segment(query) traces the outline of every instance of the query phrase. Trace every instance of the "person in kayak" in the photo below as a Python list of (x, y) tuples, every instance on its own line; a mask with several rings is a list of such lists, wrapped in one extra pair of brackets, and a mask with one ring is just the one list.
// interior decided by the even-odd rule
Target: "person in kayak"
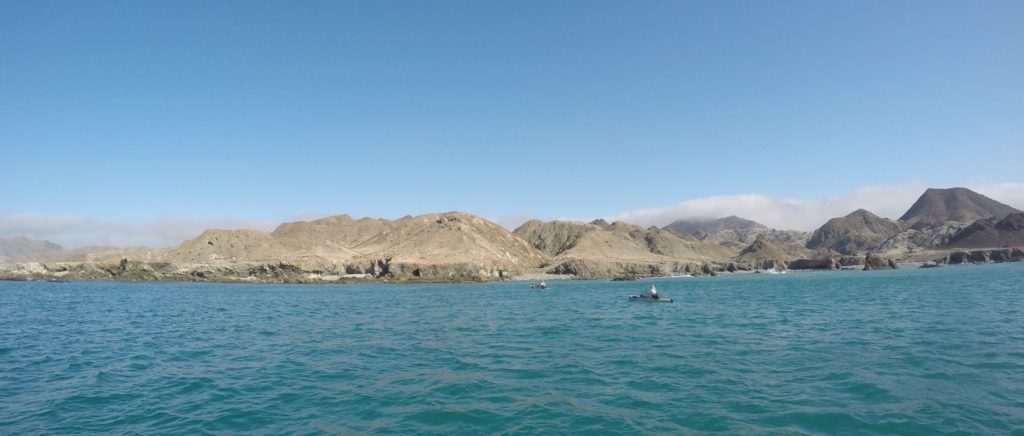
[(656, 285), (652, 284), (649, 291), (650, 295), (650, 298), (654, 299), (658, 299), (660, 298), (657, 292)]

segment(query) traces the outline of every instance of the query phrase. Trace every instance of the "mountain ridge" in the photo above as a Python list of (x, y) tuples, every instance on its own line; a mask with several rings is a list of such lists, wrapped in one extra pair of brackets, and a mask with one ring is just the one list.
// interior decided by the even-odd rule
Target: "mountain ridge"
[[(809, 266), (834, 269), (864, 262), (867, 254), (895, 259), (956, 262), (1016, 259), (1024, 242), (1024, 213), (1014, 212), (998, 218), (1009, 207), (960, 187), (949, 190), (928, 189), (906, 213), (907, 221), (892, 221), (862, 209), (829, 220), (812, 233), (778, 230), (735, 216), (689, 222), (686, 226), (644, 227), (620, 221), (528, 221), (512, 231), (480, 217), (463, 212), (432, 213), (395, 219), (355, 218), (342, 214), (313, 220), (282, 223), (272, 231), (209, 229), (175, 247), (161, 249), (96, 247), (65, 251), (56, 244), (24, 238), (0, 239), (0, 277), (54, 277), (263, 281), (328, 281), (348, 277), (359, 279), (448, 281), (505, 279), (533, 274), (557, 274), (583, 278), (636, 277), (682, 274), (711, 274), (717, 271)], [(929, 220), (945, 217), (959, 219), (980, 214), (994, 215), (967, 223), (948, 220), (936, 225)], [(996, 250), (1000, 253), (985, 254), (953, 255), (958, 250)], [(680, 233), (678, 229), (693, 229), (695, 234)]]
[(667, 230), (671, 230), (685, 234), (694, 234), (698, 232), (702, 232), (706, 234), (711, 234), (727, 230), (767, 229), (768, 227), (754, 221), (739, 217), (735, 215), (729, 215), (729, 216), (711, 219), (686, 219), (676, 220), (662, 228)]

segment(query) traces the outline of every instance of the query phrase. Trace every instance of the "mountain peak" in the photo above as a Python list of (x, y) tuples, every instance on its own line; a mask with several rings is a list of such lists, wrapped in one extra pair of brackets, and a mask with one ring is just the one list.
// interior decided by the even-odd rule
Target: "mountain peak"
[(806, 246), (809, 249), (815, 250), (826, 249), (835, 250), (841, 254), (854, 255), (897, 234), (900, 230), (900, 225), (888, 219), (882, 218), (864, 209), (859, 209), (845, 216), (831, 219), (813, 233)]
[(973, 222), (979, 219), (990, 218), (1002, 218), (1012, 213), (1020, 211), (966, 188), (956, 187), (947, 189), (931, 188), (927, 189), (900, 219), (916, 226), (924, 226), (949, 222)]

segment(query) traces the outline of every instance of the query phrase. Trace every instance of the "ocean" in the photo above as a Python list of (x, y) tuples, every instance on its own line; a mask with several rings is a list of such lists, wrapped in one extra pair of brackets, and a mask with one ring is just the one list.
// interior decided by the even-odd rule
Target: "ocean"
[[(524, 282), (462, 284), (273, 285), (139, 282), (0, 282), (0, 434), (357, 434), (366, 433), (539, 434), (706, 434), (1024, 434), (1024, 263), (912, 270), (823, 272), (641, 280), (632, 282), (551, 281), (549, 290), (532, 289)], [(627, 299), (653, 284), (675, 303), (657, 304)]]

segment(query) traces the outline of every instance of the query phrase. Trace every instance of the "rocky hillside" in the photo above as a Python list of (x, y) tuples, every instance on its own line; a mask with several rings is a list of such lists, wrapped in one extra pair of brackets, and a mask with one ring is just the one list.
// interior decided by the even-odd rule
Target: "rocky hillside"
[(841, 254), (850, 255), (857, 255), (878, 245), (897, 234), (902, 230), (899, 224), (890, 220), (882, 218), (864, 209), (859, 209), (843, 217), (833, 218), (813, 233), (806, 247), (813, 250), (831, 249)]
[(869, 251), (874, 251), (892, 257), (910, 259), (919, 257), (916, 253), (923, 253), (926, 257), (929, 251), (941, 250), (954, 235), (970, 224), (963, 223), (948, 222), (943, 224), (938, 224), (916, 228), (907, 228), (874, 247), (869, 247)]
[(929, 188), (921, 196), (899, 220), (917, 228), (939, 225), (949, 222), (971, 223), (979, 219), (992, 218), (1002, 218), (1012, 213), (1021, 211), (965, 188), (936, 189)]
[(995, 248), (1024, 247), (1024, 213), (1012, 213), (1000, 219), (994, 218), (980, 219), (953, 235), (945, 245), (946, 248)]
[(184, 242), (176, 248), (169, 251), (165, 256), (166, 261), (182, 263), (213, 263), (222, 261), (237, 262), (266, 261), (292, 258), (292, 251), (287, 249), (270, 234), (255, 230), (232, 230), (210, 229), (195, 238)]
[(608, 226), (603, 220), (588, 224), (577, 222), (557, 221), (543, 222), (539, 220), (531, 220), (524, 223), (514, 230), (514, 234), (527, 242), (535, 248), (550, 257), (555, 257), (572, 249), (576, 246), (586, 233), (604, 229)]
[(773, 268), (781, 270), (787, 268), (787, 261), (793, 257), (786, 254), (767, 237), (761, 234), (747, 247), (737, 256), (737, 260), (750, 265), (756, 269), (766, 269)]
[(546, 258), (532, 247), (499, 225), (466, 213), (450, 212), (413, 217), (409, 216), (394, 221), (368, 218), (354, 220), (345, 215), (330, 217), (309, 222), (285, 223), (270, 233), (251, 230), (210, 230), (170, 251), (165, 257), (166, 261), (182, 263), (254, 262), (285, 262), (306, 271), (324, 271), (342, 274), (367, 274), (377, 277), (416, 278), (436, 280), (492, 278), (539, 267)]
[(395, 222), (386, 219), (366, 218), (355, 220), (348, 215), (337, 215), (310, 221), (302, 221), (280, 224), (271, 234), (273, 238), (295, 255), (307, 259), (316, 258), (343, 261), (357, 257), (364, 254), (354, 249), (375, 236), (383, 233), (394, 227)]
[(21, 236), (10, 238), (0, 238), (0, 262), (22, 262), (46, 260), (63, 255), (63, 251), (62, 247), (56, 244), (46, 241), (31, 239)]
[(429, 265), (476, 265), (485, 269), (515, 271), (539, 267), (546, 258), (524, 241), (501, 226), (479, 217), (466, 213), (452, 212), (441, 214), (430, 214), (413, 217), (406, 217), (391, 223), (387, 229), (378, 233), (354, 247), (365, 258), (388, 259), (392, 264)]
[(545, 223), (532, 219), (515, 230), (515, 234), (551, 258), (547, 272), (591, 278), (604, 277), (627, 277), (671, 274), (676, 273), (697, 273), (712, 269), (712, 264), (728, 261), (732, 254), (721, 247), (654, 227), (646, 228), (621, 222), (609, 224), (600, 220), (592, 223), (554, 221)]

